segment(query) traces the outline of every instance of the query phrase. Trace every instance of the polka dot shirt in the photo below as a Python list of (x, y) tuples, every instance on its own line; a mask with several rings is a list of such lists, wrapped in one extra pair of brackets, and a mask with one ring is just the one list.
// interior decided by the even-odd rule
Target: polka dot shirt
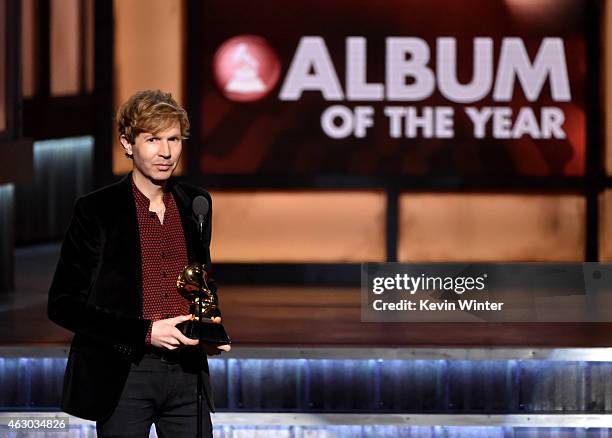
[[(133, 194), (135, 199), (140, 238), (142, 267), (143, 307), (143, 318), (153, 322), (162, 319), (170, 318), (189, 313), (189, 303), (177, 292), (176, 281), (179, 274), (188, 263), (188, 259), (183, 229), (179, 212), (171, 192), (165, 192), (163, 196), (163, 202), (165, 206), (163, 225), (155, 212), (149, 211), (150, 201), (136, 186), (132, 179)], [(151, 323), (145, 341), (150, 346), (151, 336)]]

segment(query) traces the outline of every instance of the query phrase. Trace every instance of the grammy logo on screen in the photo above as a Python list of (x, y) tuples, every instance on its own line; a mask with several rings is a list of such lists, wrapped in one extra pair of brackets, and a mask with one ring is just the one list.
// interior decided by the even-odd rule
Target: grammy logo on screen
[(274, 49), (261, 37), (245, 35), (231, 38), (222, 44), (217, 51), (213, 60), (215, 78), (218, 86), (222, 93), (230, 100), (246, 102), (259, 100), (266, 96), (274, 87), (278, 80), (280, 72), (280, 60)]

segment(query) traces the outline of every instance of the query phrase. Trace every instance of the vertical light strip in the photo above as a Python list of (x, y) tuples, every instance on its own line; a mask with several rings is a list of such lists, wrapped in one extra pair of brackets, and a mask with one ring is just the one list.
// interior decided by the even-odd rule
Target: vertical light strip
[(50, 70), (50, 79), (51, 96), (76, 95), (80, 93), (79, 80), (80, 58), (79, 43), (80, 37), (80, 0), (50, 0), (50, 31), (51, 35), (50, 56), (51, 63)]
[[(75, 198), (83, 194), (90, 189), (93, 169), (93, 138), (89, 136), (34, 142), (34, 164), (36, 185), (43, 195), (40, 201), (46, 204), (48, 221), (47, 230), (50, 236), (56, 235), (65, 224), (58, 224), (59, 208), (70, 211)], [(62, 198), (71, 198), (69, 204), (58, 205)], [(67, 190), (68, 182), (72, 186)], [(69, 192), (73, 196), (66, 196)]]
[(21, 54), (22, 76), (22, 93), (24, 98), (31, 98), (35, 93), (35, 73), (36, 47), (35, 43), (36, 39), (36, 28), (35, 7), (34, 0), (22, 0), (21, 35)]
[[(603, 56), (602, 67), (603, 67), (602, 78), (603, 88), (602, 97), (604, 101), (602, 105), (603, 108), (610, 108), (612, 104), (612, 86), (609, 85), (612, 78), (612, 44), (609, 43), (612, 38), (612, 4), (609, 2), (602, 2), (602, 6), (604, 10), (602, 51), (601, 55)], [(605, 118), (603, 125), (605, 128), (604, 140), (605, 138), (605, 159), (607, 174), (612, 176), (612, 129), (608, 128), (612, 125), (612, 111), (606, 110), (603, 117)]]
[(0, 185), (0, 292), (6, 292), (14, 289), (14, 195), (14, 184)]
[(7, 86), (6, 82), (7, 66), (6, 60), (7, 54), (7, 0), (0, 0), (0, 132), (7, 130)]
[(95, 33), (94, 14), (94, 0), (84, 0), (85, 15), (85, 35), (83, 35), (85, 47), (85, 58), (84, 62), (85, 72), (85, 92), (92, 93), (94, 89), (94, 37)]
[(599, 196), (599, 260), (602, 262), (608, 262), (612, 261), (612, 189), (606, 189)]

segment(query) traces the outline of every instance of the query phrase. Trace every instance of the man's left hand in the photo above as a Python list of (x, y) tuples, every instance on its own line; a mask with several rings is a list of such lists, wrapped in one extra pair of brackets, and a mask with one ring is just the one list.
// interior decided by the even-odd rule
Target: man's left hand
[[(231, 346), (229, 344), (219, 345), (209, 345), (205, 344), (201, 346), (207, 355), (219, 355), (223, 352), (228, 352), (231, 350)], [(212, 317), (211, 320), (216, 323), (221, 323), (221, 317)]]

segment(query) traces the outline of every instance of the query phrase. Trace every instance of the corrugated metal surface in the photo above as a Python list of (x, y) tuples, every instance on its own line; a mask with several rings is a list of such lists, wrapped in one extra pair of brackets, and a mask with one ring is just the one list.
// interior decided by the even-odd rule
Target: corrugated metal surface
[[(390, 360), (368, 359), (232, 359), (210, 358), (210, 365), (217, 407), (222, 410), (237, 411), (288, 412), (383, 412), (463, 413), (612, 413), (612, 363), (602, 362), (524, 360)], [(0, 358), (0, 409), (56, 408), (59, 402), (66, 359), (62, 358), (8, 358)]]
[(14, 254), (13, 254), (15, 234), (14, 233), (14, 186), (11, 184), (0, 185), (0, 292), (10, 291), (14, 289)]
[(67, 227), (76, 198), (90, 191), (92, 187), (93, 163), (93, 138), (89, 136), (34, 142), (34, 181), (29, 184), (16, 184), (15, 198), (16, 206), (16, 220), (19, 225), (15, 230), (16, 244), (20, 245), (33, 242), (46, 241), (62, 237)]
[[(313, 427), (255, 426), (217, 426), (214, 430), (214, 438), (607, 438), (612, 437), (612, 432), (608, 429), (560, 428), (532, 428), (480, 427), (444, 427), (436, 426), (432, 427), (374, 426), (327, 426)], [(37, 431), (35, 436), (39, 438), (96, 438), (95, 425), (85, 426), (81, 425), (72, 427), (66, 432), (47, 432)], [(4, 438), (23, 438), (33, 436), (32, 432), (18, 432), (14, 431), (0, 436)], [(149, 438), (158, 438), (153, 428)]]

